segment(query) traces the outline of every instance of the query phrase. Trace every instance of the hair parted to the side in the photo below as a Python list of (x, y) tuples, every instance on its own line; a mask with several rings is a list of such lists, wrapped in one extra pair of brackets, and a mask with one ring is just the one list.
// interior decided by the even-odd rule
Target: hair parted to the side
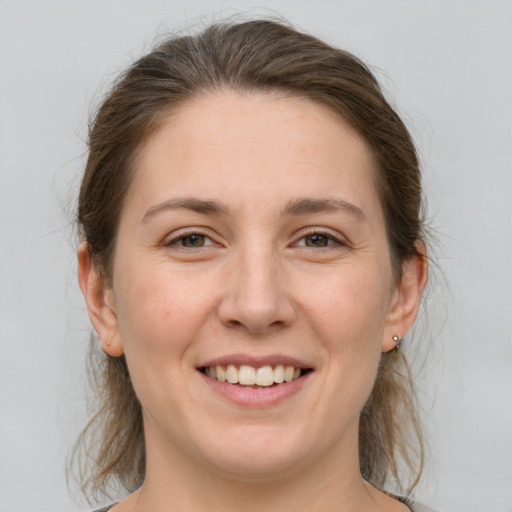
[[(386, 222), (389, 246), (396, 278), (400, 279), (402, 264), (411, 257), (420, 256), (417, 243), (424, 239), (421, 215), (421, 189), (419, 165), (414, 145), (406, 127), (384, 97), (374, 76), (358, 58), (282, 23), (264, 20), (239, 23), (222, 23), (211, 26), (197, 35), (170, 38), (132, 65), (117, 81), (90, 126), (88, 159), (80, 191), (77, 219), (81, 238), (88, 242), (94, 264), (108, 283), (111, 278), (117, 231), (124, 200), (131, 181), (138, 151), (144, 143), (180, 105), (200, 95), (228, 89), (243, 93), (276, 92), (308, 98), (325, 106), (351, 125), (366, 141), (376, 162), (378, 188)], [(106, 493), (116, 481), (129, 490), (135, 490), (144, 481), (145, 455), (141, 408), (132, 386), (124, 357), (111, 358), (95, 348), (93, 340), (89, 367), (96, 393), (95, 413), (81, 436), (75, 452), (81, 462), (79, 474), (84, 492), (89, 496)], [(362, 477), (381, 489), (391, 480), (407, 493), (417, 482), (423, 467), (423, 442), (415, 392), (408, 365), (402, 352), (394, 350), (383, 355), (374, 389), (362, 413), (360, 421), (360, 461)]]

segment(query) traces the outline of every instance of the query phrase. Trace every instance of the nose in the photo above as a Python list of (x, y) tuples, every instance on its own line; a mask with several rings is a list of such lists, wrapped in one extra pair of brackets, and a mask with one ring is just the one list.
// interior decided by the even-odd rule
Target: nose
[(241, 327), (253, 334), (267, 333), (276, 328), (289, 326), (295, 319), (296, 311), (286, 285), (286, 278), (279, 262), (279, 258), (270, 251), (254, 251), (240, 255), (230, 268), (228, 277), (225, 282), (224, 293), (218, 309), (218, 313), (222, 323), (230, 327)]

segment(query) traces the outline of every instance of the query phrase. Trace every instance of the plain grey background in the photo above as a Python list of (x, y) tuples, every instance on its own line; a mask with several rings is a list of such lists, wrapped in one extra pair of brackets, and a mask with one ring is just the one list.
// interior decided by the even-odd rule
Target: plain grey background
[(420, 500), (447, 512), (512, 512), (512, 199), (512, 1), (314, 0), (267, 0), (260, 4), (243, 1), (46, 1), (0, 0), (0, 512), (86, 510), (72, 501), (66, 488), (65, 465), (66, 455), (86, 417), (84, 356), (88, 338), (88, 322), (75, 278), (74, 243), (66, 212), (72, 204), (84, 158), (88, 111), (118, 71), (149, 48), (156, 34), (210, 21), (213, 15), (231, 15), (238, 11), (268, 15), (271, 9), (311, 32), (353, 52), (372, 65), (412, 131), (420, 149), (433, 227), (439, 232), (436, 250), (439, 264), (428, 323), (432, 338), (424, 350), (430, 355), (421, 396), (430, 418), (432, 460), (426, 483), (417, 490)]

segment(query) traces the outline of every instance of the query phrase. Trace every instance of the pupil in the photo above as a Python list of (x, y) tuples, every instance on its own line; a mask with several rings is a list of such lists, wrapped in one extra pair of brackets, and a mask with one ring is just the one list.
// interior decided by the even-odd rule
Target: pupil
[(195, 234), (194, 235), (190, 235), (184, 238), (183, 243), (184, 246), (189, 247), (202, 247), (204, 244), (204, 235)]

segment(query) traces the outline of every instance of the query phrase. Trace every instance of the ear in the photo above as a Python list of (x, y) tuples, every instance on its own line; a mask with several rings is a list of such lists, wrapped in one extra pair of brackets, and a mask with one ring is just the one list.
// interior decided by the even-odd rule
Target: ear
[(421, 242), (417, 242), (417, 247), (419, 254), (409, 259), (403, 263), (401, 279), (393, 293), (384, 331), (384, 338), (382, 344), (382, 351), (387, 352), (396, 347), (396, 341), (393, 340), (393, 336), (404, 337), (412, 326), (416, 318), (422, 294), (428, 279), (428, 271), (426, 251), (425, 245)]
[(80, 245), (78, 251), (78, 276), (79, 284), (85, 299), (90, 319), (99, 337), (104, 352), (113, 357), (118, 357), (124, 353), (123, 347), (120, 338), (112, 286), (107, 286), (105, 279), (100, 274), (94, 266), (89, 248), (88, 243), (84, 241)]

